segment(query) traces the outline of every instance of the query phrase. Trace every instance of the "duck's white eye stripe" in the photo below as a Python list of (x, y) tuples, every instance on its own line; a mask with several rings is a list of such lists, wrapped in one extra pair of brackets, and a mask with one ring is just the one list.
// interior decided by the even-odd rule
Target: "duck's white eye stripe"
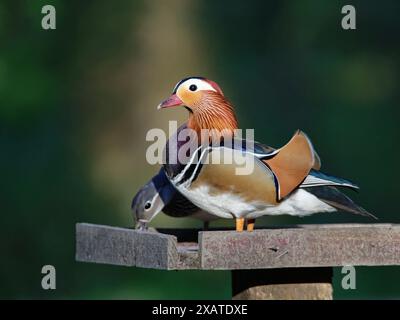
[(213, 87), (206, 81), (205, 82), (204, 78), (198, 77), (189, 77), (191, 78), (186, 78), (180, 81), (176, 84), (174, 88), (173, 93), (177, 93), (176, 92), (181, 86), (186, 88), (186, 90), (191, 90), (189, 89), (192, 85), (196, 86), (196, 90), (192, 90), (192, 91), (203, 90), (207, 90), (217, 92), (217, 90)]
[[(204, 80), (200, 79), (190, 79), (180, 84), (179, 87), (183, 87), (191, 91), (198, 91), (205, 90), (217, 92), (217, 90)], [(195, 90), (191, 90), (191, 88), (196, 88)]]
[(173, 93), (177, 93), (176, 92), (180, 85), (184, 83), (189, 80), (198, 79), (205, 79), (201, 77), (188, 77), (186, 78), (185, 78), (181, 80), (176, 84), (174, 88)]

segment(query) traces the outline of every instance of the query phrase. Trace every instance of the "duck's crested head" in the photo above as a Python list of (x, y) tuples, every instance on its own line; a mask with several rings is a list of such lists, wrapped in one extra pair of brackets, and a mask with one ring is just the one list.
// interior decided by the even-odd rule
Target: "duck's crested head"
[(218, 84), (211, 80), (207, 79), (203, 77), (195, 76), (191, 76), (193, 77), (188, 77), (181, 80), (176, 84), (170, 97), (159, 104), (158, 109), (173, 107), (176, 106), (185, 106), (191, 110), (195, 109), (201, 102), (209, 96), (213, 96), (218, 95), (224, 97), (223, 93), (221, 89)]
[(158, 109), (168, 108), (178, 106), (183, 106), (190, 111), (190, 116), (188, 126), (196, 130), (207, 129), (216, 129), (221, 130), (226, 129), (233, 130), (237, 128), (237, 121), (232, 107), (225, 97), (220, 87), (216, 82), (203, 77), (192, 76), (183, 79), (176, 84), (170, 97), (159, 104)]

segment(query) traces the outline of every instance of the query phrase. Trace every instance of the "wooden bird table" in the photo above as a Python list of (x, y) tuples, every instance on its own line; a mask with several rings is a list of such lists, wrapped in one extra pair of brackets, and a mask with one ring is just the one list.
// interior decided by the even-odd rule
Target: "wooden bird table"
[(400, 265), (400, 225), (388, 224), (340, 224), (318, 225), (295, 225), (279, 228), (257, 229), (252, 232), (220, 231), (202, 231), (195, 229), (161, 229), (143, 232), (131, 229), (83, 223), (77, 223), (76, 228), (76, 261), (170, 270), (232, 270), (232, 299), (332, 299), (332, 267), (349, 265), (354, 266), (371, 266)]

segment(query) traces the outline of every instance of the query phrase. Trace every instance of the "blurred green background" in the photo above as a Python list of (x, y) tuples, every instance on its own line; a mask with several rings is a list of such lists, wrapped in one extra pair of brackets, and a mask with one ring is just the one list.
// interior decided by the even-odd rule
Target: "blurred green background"
[[(296, 129), (301, 127), (310, 136), (323, 161), (324, 171), (354, 180), (362, 187), (360, 193), (351, 195), (355, 200), (380, 218), (380, 222), (400, 223), (397, 204), (399, 173), (399, 146), (400, 4), (397, 0), (367, 1), (350, 1), (357, 9), (357, 30), (346, 31), (341, 28), (341, 8), (349, 1), (210, 1), (173, 0), (169, 1), (43, 1), (1, 0), (0, 5), (0, 115), (1, 169), (0, 298), (230, 298), (230, 272), (169, 272), (78, 263), (74, 261), (74, 229), (77, 221), (131, 227), (130, 200), (136, 192), (159, 168), (146, 164), (146, 131), (155, 127), (167, 129), (169, 119), (182, 122), (188, 117), (184, 109), (158, 112), (155, 106), (169, 94), (177, 81), (188, 75), (203, 75), (218, 82), (236, 107), (241, 128), (255, 128), (256, 139), (272, 146), (282, 146)], [(357, 271), (357, 289), (345, 291), (340, 286), (340, 269), (335, 269), (335, 298), (400, 298), (400, 267), (359, 267)], [(373, 222), (365, 218), (339, 213), (318, 215), (305, 218), (262, 218), (257, 225), (294, 223)], [(57, 289), (49, 292), (41, 289), (41, 267), (46, 264), (55, 265), (57, 272)], [(53, 4), (57, 11), (57, 30), (44, 31), (41, 27), (41, 9), (44, 4)], [(200, 226), (199, 221), (177, 220), (159, 215), (152, 226)], [(232, 225), (231, 221), (218, 224)]]

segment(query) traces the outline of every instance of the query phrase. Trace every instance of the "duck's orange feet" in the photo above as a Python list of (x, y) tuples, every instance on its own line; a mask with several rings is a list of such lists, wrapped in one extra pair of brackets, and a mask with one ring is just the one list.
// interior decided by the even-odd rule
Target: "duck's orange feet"
[(236, 231), (241, 232), (244, 230), (244, 225), (245, 219), (243, 218), (237, 218), (236, 221)]
[(255, 220), (256, 219), (248, 219), (247, 222), (247, 231), (251, 231), (250, 232), (254, 230)]

